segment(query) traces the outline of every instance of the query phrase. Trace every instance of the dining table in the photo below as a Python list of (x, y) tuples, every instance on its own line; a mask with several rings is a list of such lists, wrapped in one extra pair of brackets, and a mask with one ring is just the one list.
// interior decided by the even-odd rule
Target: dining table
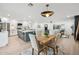
[(55, 37), (56, 39), (55, 35), (50, 35), (46, 36), (38, 36), (37, 39), (40, 43), (41, 44), (46, 44), (50, 42), (51, 41), (55, 41)]
[(41, 37), (41, 35), (37, 37), (38, 42), (45, 47), (47, 47), (45, 52), (46, 52), (47, 55), (48, 44), (51, 42), (51, 43), (54, 42), (55, 42), (56, 38), (56, 36), (54, 35), (47, 35), (49, 36), (42, 35)]

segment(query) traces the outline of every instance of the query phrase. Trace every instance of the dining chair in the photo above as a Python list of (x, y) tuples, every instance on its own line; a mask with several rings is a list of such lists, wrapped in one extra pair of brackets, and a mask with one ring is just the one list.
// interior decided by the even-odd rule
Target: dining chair
[(37, 30), (39, 29), (35, 30), (36, 34), (36, 36), (39, 36), (44, 34), (44, 33), (43, 29), (41, 29)]
[(60, 39), (60, 33), (56, 33), (55, 36), (55, 40), (51, 41), (48, 46), (49, 47), (53, 49), (54, 49), (55, 52), (54, 53), (56, 56), (59, 52), (59, 51), (63, 54), (65, 54), (64, 50), (63, 52), (64, 48), (58, 44), (58, 42)]
[(40, 52), (45, 51), (46, 47), (44, 46), (43, 48), (42, 44), (41, 46), (37, 40), (35, 35), (33, 34), (29, 34), (30, 42), (31, 40), (32, 51), (32, 55), (34, 55), (34, 51), (37, 51), (39, 56)]

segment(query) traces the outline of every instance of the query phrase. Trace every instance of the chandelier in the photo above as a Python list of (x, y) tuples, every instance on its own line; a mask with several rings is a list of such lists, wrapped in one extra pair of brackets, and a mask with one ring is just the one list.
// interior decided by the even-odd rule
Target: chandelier
[(42, 13), (40, 14), (44, 17), (48, 17), (53, 15), (55, 13), (52, 11), (48, 10), (49, 4), (46, 4), (47, 10), (47, 11), (40, 12)]

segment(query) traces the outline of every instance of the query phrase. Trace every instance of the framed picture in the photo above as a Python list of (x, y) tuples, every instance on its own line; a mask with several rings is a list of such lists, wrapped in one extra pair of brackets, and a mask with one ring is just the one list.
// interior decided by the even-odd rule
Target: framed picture
[(61, 27), (61, 25), (55, 25), (54, 23), (53, 28), (54, 29), (60, 29)]

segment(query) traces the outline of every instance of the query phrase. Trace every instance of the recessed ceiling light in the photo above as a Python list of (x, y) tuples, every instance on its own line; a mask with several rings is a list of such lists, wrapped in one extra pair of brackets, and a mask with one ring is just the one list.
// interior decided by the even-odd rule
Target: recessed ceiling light
[(8, 14), (8, 17), (10, 17), (10, 14)]
[(72, 16), (67, 16), (67, 18), (70, 18)]
[(30, 18), (31, 18), (31, 16), (27, 16)]

